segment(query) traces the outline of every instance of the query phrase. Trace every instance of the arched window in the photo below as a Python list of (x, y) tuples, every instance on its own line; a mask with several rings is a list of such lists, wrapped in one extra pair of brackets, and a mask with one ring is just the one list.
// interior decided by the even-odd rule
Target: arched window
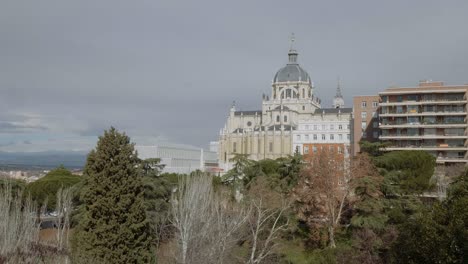
[(302, 106), (302, 110), (305, 110), (305, 106)]
[(284, 122), (287, 122), (287, 116), (285, 114), (284, 118)]
[(280, 117), (281, 116), (277, 115), (276, 120), (276, 122), (280, 122)]

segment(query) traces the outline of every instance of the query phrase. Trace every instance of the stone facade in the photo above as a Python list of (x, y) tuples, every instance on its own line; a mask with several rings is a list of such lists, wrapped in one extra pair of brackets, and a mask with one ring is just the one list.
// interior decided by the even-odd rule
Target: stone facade
[[(229, 160), (236, 154), (247, 154), (249, 158), (254, 160), (269, 159), (274, 159), (293, 154), (293, 134), (298, 128), (300, 120), (307, 120), (321, 112), (321, 100), (314, 95), (314, 85), (307, 72), (301, 68), (297, 62), (298, 53), (291, 48), (288, 54), (289, 61), (286, 66), (280, 69), (275, 75), (272, 82), (270, 95), (263, 95), (261, 109), (252, 111), (238, 111), (233, 103), (224, 127), (220, 132), (218, 153), (220, 165), (224, 164), (225, 170), (230, 168)], [(339, 108), (344, 105), (339, 86), (332, 106)]]

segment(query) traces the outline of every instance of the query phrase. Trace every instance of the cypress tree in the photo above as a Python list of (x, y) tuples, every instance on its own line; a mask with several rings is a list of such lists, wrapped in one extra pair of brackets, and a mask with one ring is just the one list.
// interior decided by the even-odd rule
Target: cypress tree
[(89, 153), (84, 171), (85, 183), (81, 195), (83, 213), (73, 239), (73, 259), (75, 263), (152, 263), (155, 257), (151, 250), (152, 242), (149, 221), (147, 220), (142, 177), (138, 170), (139, 161), (134, 150), (134, 145), (130, 143), (130, 138), (123, 133), (119, 133), (114, 127), (100, 136), (96, 148)]

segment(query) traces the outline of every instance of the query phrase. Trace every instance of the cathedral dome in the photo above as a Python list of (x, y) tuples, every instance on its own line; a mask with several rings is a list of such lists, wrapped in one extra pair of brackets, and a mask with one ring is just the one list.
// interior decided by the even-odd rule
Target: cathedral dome
[(308, 74), (305, 70), (301, 68), (297, 62), (297, 57), (298, 53), (294, 50), (290, 50), (288, 54), (289, 60), (288, 64), (284, 67), (279, 70), (278, 71), (275, 75), (273, 81), (274, 83), (281, 82), (307, 82), (312, 83)]

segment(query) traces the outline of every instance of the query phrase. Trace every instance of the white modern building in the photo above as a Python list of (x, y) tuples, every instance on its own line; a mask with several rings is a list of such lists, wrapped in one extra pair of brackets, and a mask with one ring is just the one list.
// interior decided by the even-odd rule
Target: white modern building
[(161, 159), (161, 164), (165, 165), (163, 172), (172, 173), (189, 173), (198, 170), (209, 172), (218, 172), (218, 166), (217, 153), (212, 151), (206, 151), (200, 148), (164, 146), (159, 146), (155, 145), (145, 146), (137, 145), (135, 147), (138, 152), (138, 156), (142, 159), (155, 158)]
[(350, 152), (352, 125), (352, 108), (323, 108), (315, 110), (314, 114), (305, 119), (299, 120), (297, 130), (293, 130), (292, 147), (293, 147), (292, 151), (297, 152), (303, 155), (311, 155), (321, 147), (336, 147), (337, 152), (349, 156)]

